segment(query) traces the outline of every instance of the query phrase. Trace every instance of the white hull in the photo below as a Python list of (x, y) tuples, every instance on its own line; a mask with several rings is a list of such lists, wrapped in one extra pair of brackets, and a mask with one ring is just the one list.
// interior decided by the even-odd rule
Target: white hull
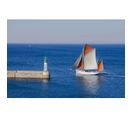
[(81, 76), (92, 75), (96, 75), (100, 73), (101, 72), (96, 71), (88, 72), (86, 72), (83, 70), (76, 69), (76, 76)]

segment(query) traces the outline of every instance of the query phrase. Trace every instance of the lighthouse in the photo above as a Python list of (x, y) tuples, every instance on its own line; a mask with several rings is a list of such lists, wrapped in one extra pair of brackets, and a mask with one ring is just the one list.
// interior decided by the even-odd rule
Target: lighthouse
[(48, 70), (48, 60), (46, 56), (44, 59), (44, 71), (47, 72)]

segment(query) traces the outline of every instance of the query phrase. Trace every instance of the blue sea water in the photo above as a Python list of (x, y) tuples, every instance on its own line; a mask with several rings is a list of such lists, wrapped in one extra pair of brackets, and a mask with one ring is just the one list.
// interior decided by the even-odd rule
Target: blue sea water
[(78, 77), (75, 76), (75, 71), (73, 67), (74, 62), (81, 52), (83, 45), (78, 45), (70, 44), (72, 45), (65, 44), (61, 44), (57, 45), (51, 44), (44, 45), (40, 44), (35, 45), (33, 44), (8, 44), (8, 48), (7, 52), (8, 59), (7, 66), (8, 70), (43, 70), (43, 61), (45, 56), (49, 57), (48, 58), (48, 67), (51, 74), (51, 78), (49, 81), (39, 80), (7, 80), (7, 97), (10, 98), (124, 98), (125, 96), (125, 45), (93, 45), (97, 51), (97, 60), (101, 58), (104, 60), (104, 66), (105, 70), (103, 74), (93, 76), (89, 76), (84, 78)]

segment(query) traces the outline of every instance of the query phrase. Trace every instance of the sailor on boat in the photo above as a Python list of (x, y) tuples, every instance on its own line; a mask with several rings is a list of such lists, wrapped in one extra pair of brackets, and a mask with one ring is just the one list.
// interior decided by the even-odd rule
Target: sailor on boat
[(77, 59), (75, 63), (74, 64), (75, 68), (76, 66), (76, 74), (77, 76), (88, 75), (95, 75), (101, 73), (104, 69), (103, 60), (99, 60), (97, 63), (96, 58), (96, 49), (87, 44), (85, 44), (83, 48), (82, 52), (78, 58)]

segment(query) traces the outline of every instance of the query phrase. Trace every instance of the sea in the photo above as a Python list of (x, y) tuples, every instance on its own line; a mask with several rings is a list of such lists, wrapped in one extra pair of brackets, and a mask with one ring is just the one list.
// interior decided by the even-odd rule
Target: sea
[(107, 44), (93, 45), (94, 48), (96, 48), (97, 62), (100, 58), (104, 60), (104, 71), (100, 75), (96, 75), (83, 77), (77, 77), (75, 74), (75, 69), (73, 65), (78, 56), (82, 53), (83, 44), (7, 44), (7, 70), (43, 70), (44, 59), (46, 55), (48, 59), (48, 69), (51, 75), (50, 80), (37, 80), (29, 79), (25, 80), (23, 79), (19, 80), (13, 79), (12, 80), (8, 79), (7, 82), (7, 97), (10, 98), (125, 98), (125, 44)]

